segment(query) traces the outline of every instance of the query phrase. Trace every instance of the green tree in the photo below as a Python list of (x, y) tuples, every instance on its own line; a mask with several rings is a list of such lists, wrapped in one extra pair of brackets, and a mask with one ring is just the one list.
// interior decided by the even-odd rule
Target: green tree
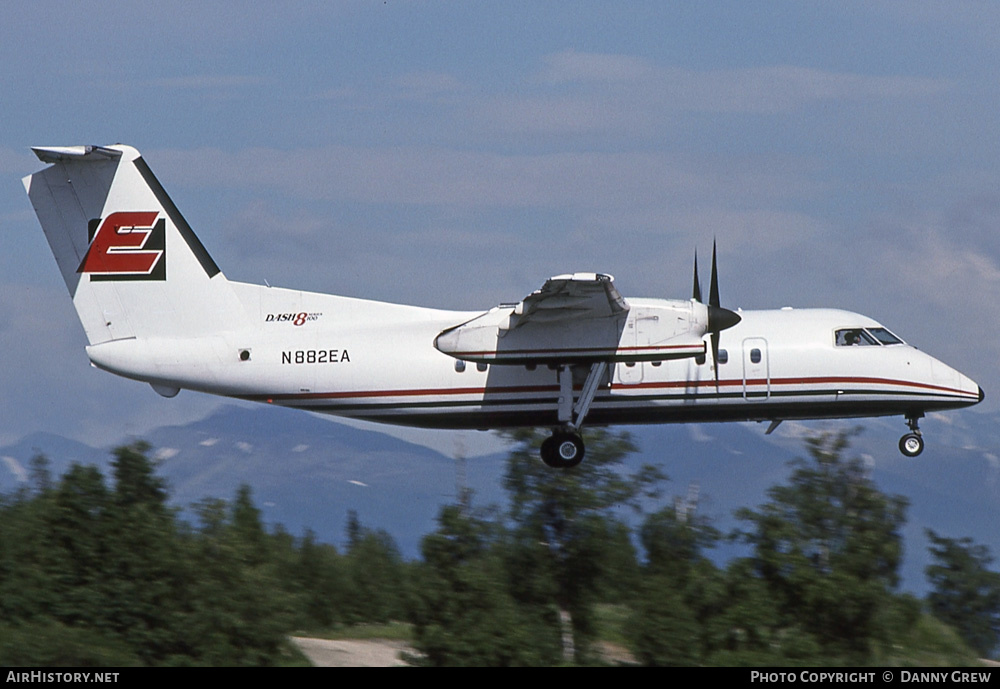
[(715, 546), (719, 535), (706, 519), (690, 511), (669, 507), (647, 516), (640, 530), (640, 537), (647, 559), (632, 605), (634, 611), (627, 629), (627, 635), (634, 654), (643, 664), (663, 666), (691, 665), (700, 662), (710, 641), (705, 638), (707, 627), (703, 622), (712, 616), (721, 596), (721, 576), (714, 564), (702, 555), (702, 549)]
[(994, 561), (987, 547), (973, 543), (970, 538), (952, 539), (941, 536), (929, 529), (925, 531), (931, 542), (930, 551), (936, 562), (925, 569), (933, 591), (927, 596), (932, 613), (940, 620), (954, 627), (971, 647), (984, 656), (995, 652), (1000, 638), (1000, 574), (987, 568)]
[(692, 512), (680, 511), (675, 507), (667, 507), (647, 516), (640, 530), (640, 539), (647, 558), (647, 570), (669, 576), (680, 589), (686, 587), (697, 564), (707, 561), (701, 551), (715, 546), (720, 537), (719, 531), (712, 526), (710, 520)]
[(97, 468), (75, 465), (55, 484), (50, 483), (38, 462), (34, 488), (0, 500), (0, 664), (147, 665), (195, 664), (260, 665), (276, 662), (291, 624), (294, 595), (278, 572), (278, 563), (292, 560), (287, 539), (268, 536), (248, 488), (241, 487), (231, 507), (221, 500), (206, 500), (197, 507), (202, 527), (196, 530), (181, 521), (167, 503), (169, 493), (148, 456), (149, 445), (137, 443), (115, 449), (112, 463), (114, 482), (110, 489)]
[(768, 665), (784, 665), (810, 662), (814, 657), (818, 663), (818, 647), (810, 635), (791, 623), (784, 622), (766, 582), (758, 576), (752, 560), (744, 558), (731, 561), (722, 574), (720, 590), (715, 593), (712, 613), (703, 620), (704, 662), (709, 665), (735, 666)]
[(364, 527), (358, 521), (356, 540), (350, 547), (344, 561), (345, 572), (350, 590), (350, 599), (345, 607), (345, 618), (351, 622), (387, 622), (394, 619), (402, 619), (405, 615), (405, 603), (407, 594), (406, 571), (401, 554), (392, 536), (383, 529), (372, 530)]
[(626, 632), (630, 648), (638, 661), (644, 665), (657, 666), (689, 666), (697, 664), (700, 658), (699, 640), (702, 628), (695, 614), (685, 601), (683, 593), (677, 590), (673, 579), (662, 573), (647, 573), (642, 580)]
[(53, 485), (51, 470), (51, 463), (47, 456), (41, 453), (36, 453), (30, 460), (29, 484), (37, 496), (46, 493), (52, 489)]
[(81, 626), (70, 626), (51, 619), (38, 619), (33, 621), (14, 624), (0, 622), (0, 664), (7, 668), (16, 667), (48, 667), (101, 668), (135, 666), (141, 664), (139, 658), (133, 654), (128, 646), (115, 639), (104, 637), (98, 630)]
[(267, 548), (262, 553), (256, 539), (264, 532), (248, 490), (241, 487), (233, 504), (217, 499), (204, 499), (195, 506), (199, 519), (199, 529), (185, 536), (185, 559), (190, 563), (183, 586), (189, 605), (184, 612), (185, 641), (190, 645), (187, 654), (199, 665), (257, 666), (274, 664), (280, 655), (285, 635), (292, 626), (294, 595), (285, 588)]
[(15, 495), (0, 497), (0, 620), (14, 622), (52, 615), (58, 603), (54, 573), (63, 563), (58, 549), (53, 545), (50, 530), (50, 522), (55, 500), (52, 489), (32, 496), (31, 491), (19, 490)]
[(364, 529), (358, 517), (356, 510), (348, 510), (348, 515), (346, 528), (347, 550), (349, 552), (358, 545), (361, 539)]
[(261, 512), (252, 501), (252, 491), (249, 485), (243, 483), (238, 487), (236, 496), (231, 508), (231, 538), (234, 544), (238, 549), (238, 554), (245, 564), (253, 566), (259, 566), (266, 562), (269, 558), (267, 533), (261, 520)]
[(317, 543), (314, 532), (307, 530), (296, 551), (294, 565), (284, 577), (285, 581), (294, 581), (299, 598), (300, 618), (309, 629), (326, 629), (345, 621), (350, 607), (350, 590), (344, 559), (331, 544)]
[(626, 522), (615, 519), (606, 521), (605, 525), (603, 550), (604, 554), (596, 585), (601, 603), (606, 603), (627, 605), (631, 603), (641, 580), (641, 570), (638, 551), (633, 541), (633, 530)]
[(85, 624), (109, 630), (115, 626), (109, 615), (108, 599), (114, 595), (109, 586), (114, 534), (109, 517), (110, 496), (101, 473), (96, 467), (74, 464), (62, 478), (52, 496), (50, 510), (47, 516), (47, 543), (55, 556), (51, 569), (53, 592), (58, 603), (48, 611), (62, 623), (70, 625)]
[(113, 490), (109, 496), (107, 514), (109, 536), (107, 541), (106, 586), (108, 593), (105, 599), (106, 615), (112, 634), (131, 643), (147, 664), (162, 663), (187, 649), (177, 629), (177, 611), (185, 606), (184, 595), (179, 582), (187, 566), (180, 552), (175, 512), (167, 505), (168, 495), (164, 480), (155, 474), (155, 465), (148, 455), (151, 446), (142, 441), (114, 449), (112, 462)]
[(641, 510), (643, 500), (658, 497), (660, 485), (667, 479), (657, 468), (646, 465), (633, 474), (626, 473), (622, 466), (625, 457), (636, 449), (627, 433), (613, 433), (595, 428), (587, 437), (588, 454), (585, 462), (570, 470), (553, 470), (538, 460), (537, 449), (544, 436), (537, 431), (521, 430), (508, 434), (517, 444), (509, 455), (504, 482), (509, 495), (512, 545), (507, 559), (513, 594), (519, 602), (533, 605), (540, 610), (559, 608), (561, 620), (568, 618), (575, 658), (582, 663), (589, 659), (589, 645), (594, 633), (593, 606), (600, 598), (599, 581), (608, 573), (607, 562), (617, 562), (621, 566), (621, 554), (609, 552), (615, 544), (622, 544), (616, 511), (624, 509)]
[(498, 547), (503, 538), (501, 525), (465, 515), (461, 507), (452, 505), (441, 509), (438, 530), (424, 537), (421, 546), (423, 561), (417, 568), (417, 578), (411, 605), (416, 647), (422, 654), (421, 663), (436, 666), (516, 666), (550, 664), (559, 659), (558, 639), (550, 625), (539, 624), (535, 616), (514, 600), (507, 588)]
[(761, 578), (780, 616), (781, 627), (791, 631), (790, 641), (814, 638), (822, 651), (852, 662), (864, 662), (870, 655), (873, 641), (883, 638), (885, 630), (879, 625), (885, 606), (891, 603), (902, 555), (902, 529), (907, 501), (901, 496), (888, 496), (880, 492), (870, 478), (865, 464), (858, 458), (845, 459), (850, 433), (826, 434), (807, 439), (810, 460), (795, 460), (789, 483), (768, 490), (770, 501), (757, 510), (743, 509), (736, 514), (752, 527), (741, 535), (755, 549), (752, 558), (754, 574)]

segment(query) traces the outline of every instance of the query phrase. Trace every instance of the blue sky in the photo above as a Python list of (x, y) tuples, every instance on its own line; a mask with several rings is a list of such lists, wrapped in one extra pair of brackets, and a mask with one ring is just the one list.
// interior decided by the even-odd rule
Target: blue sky
[(28, 150), (30, 145), (127, 142), (140, 150), (225, 273), (233, 279), (417, 304), (475, 309), (521, 298), (551, 275), (575, 271), (611, 272), (625, 296), (689, 297), (692, 253), (719, 241), (723, 302), (730, 307), (837, 306), (871, 315), (906, 339), (975, 378), (986, 390), (988, 410), (1000, 399), (1000, 233), (1000, 5), (990, 2), (631, 2), (387, 2), (210, 3), (40, 2), (10, 4), (0, 22), (0, 208), (0, 443), (42, 429), (107, 443), (161, 423), (199, 417), (220, 401), (189, 392), (165, 401), (146, 387), (89, 368), (80, 326), (19, 180), (42, 166)]

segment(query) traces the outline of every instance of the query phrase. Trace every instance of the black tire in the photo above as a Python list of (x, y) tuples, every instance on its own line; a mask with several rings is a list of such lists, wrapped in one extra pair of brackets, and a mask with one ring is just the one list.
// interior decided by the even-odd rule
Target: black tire
[(543, 462), (548, 466), (554, 468), (559, 468), (561, 465), (558, 460), (556, 453), (555, 440), (555, 436), (554, 435), (545, 439), (540, 446), (540, 455)]
[(921, 454), (924, 449), (924, 442), (921, 436), (916, 433), (909, 433), (901, 437), (899, 444), (899, 449), (902, 454), (907, 457), (915, 457)]

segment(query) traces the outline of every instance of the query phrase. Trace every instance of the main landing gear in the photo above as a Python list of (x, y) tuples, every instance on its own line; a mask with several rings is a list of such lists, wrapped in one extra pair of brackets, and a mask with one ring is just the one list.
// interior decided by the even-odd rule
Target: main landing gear
[(558, 420), (560, 424), (542, 444), (540, 448), (540, 455), (545, 464), (554, 468), (571, 468), (577, 466), (582, 460), (585, 454), (585, 445), (579, 433), (581, 427), (596, 394), (603, 381), (608, 370), (608, 363), (603, 361), (592, 364), (579, 396), (575, 403), (573, 397), (573, 373), (571, 365), (561, 365), (558, 370), (560, 393), (558, 405)]
[(899, 449), (904, 456), (911, 457), (915, 457), (921, 454), (924, 449), (924, 441), (918, 425), (919, 418), (923, 417), (923, 413), (910, 415), (906, 416), (906, 422), (911, 432), (902, 436), (899, 442)]
[(585, 447), (581, 436), (574, 432), (558, 430), (541, 444), (540, 450), (541, 458), (546, 465), (553, 468), (571, 468), (577, 466), (582, 460), (585, 454)]

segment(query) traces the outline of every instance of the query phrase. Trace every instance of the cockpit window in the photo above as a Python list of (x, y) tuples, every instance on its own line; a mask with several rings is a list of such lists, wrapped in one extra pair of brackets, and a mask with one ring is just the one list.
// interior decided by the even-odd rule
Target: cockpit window
[(860, 328), (842, 329), (836, 331), (836, 346), (870, 346), (904, 344), (903, 342), (889, 331), (887, 329), (879, 327), (880, 328)]
[(878, 345), (878, 341), (862, 328), (848, 329), (838, 330), (836, 334), (836, 342), (837, 346), (861, 346)]
[(903, 341), (901, 340), (885, 328), (868, 328), (866, 331), (870, 333), (884, 345), (888, 345), (903, 344)]

